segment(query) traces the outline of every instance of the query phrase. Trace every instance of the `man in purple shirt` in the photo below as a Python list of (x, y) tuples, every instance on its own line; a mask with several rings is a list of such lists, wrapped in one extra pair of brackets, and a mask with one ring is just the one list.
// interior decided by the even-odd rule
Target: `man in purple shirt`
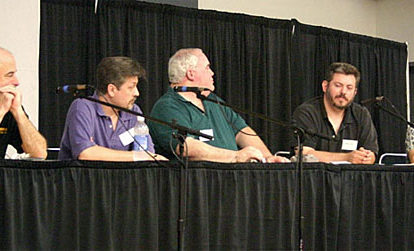
[[(147, 151), (131, 151), (134, 141), (131, 129), (135, 126), (138, 118), (134, 115), (120, 111), (107, 106), (84, 99), (76, 99), (71, 105), (68, 112), (66, 120), (65, 127), (60, 146), (59, 159), (103, 160), (112, 161), (163, 160), (168, 160), (161, 155), (155, 154), (151, 137), (148, 134), (148, 146)], [(97, 85), (93, 98), (119, 106), (141, 112), (141, 109), (134, 103), (139, 94), (137, 86), (139, 78), (144, 76), (145, 72), (138, 62), (128, 57), (106, 57), (98, 64), (96, 77)]]

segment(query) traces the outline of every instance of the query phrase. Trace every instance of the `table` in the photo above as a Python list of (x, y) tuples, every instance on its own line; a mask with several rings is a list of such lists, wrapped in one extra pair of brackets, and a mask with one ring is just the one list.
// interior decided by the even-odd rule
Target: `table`
[[(0, 160), (0, 249), (46, 249), (50, 250), (71, 249), (107, 249), (172, 250), (177, 248), (177, 232), (179, 181), (179, 162), (165, 162), (163, 166), (148, 162), (49, 161), (30, 161)], [(184, 249), (189, 250), (265, 250), (296, 249), (298, 244), (298, 206), (296, 186), (296, 172), (294, 164), (269, 164), (257, 163), (231, 164), (207, 162), (190, 162), (188, 170), (188, 187), (186, 199), (186, 216), (184, 238)], [(414, 249), (414, 168), (409, 166), (351, 165), (335, 165), (319, 163), (305, 163), (303, 177), (303, 233), (304, 249), (311, 250)]]

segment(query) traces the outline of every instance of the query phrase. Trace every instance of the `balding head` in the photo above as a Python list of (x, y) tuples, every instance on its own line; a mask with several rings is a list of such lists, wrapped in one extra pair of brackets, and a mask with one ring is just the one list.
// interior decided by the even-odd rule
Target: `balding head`
[(8, 57), (13, 56), (12, 53), (8, 50), (4, 48), (0, 47), (0, 59), (4, 57)]
[(198, 60), (198, 56), (203, 53), (201, 49), (197, 48), (184, 48), (186, 49), (181, 49), (176, 52), (169, 60), (168, 70), (170, 83), (178, 84), (182, 82), (186, 75), (188, 70), (193, 68), (197, 66)]
[(14, 57), (12, 53), (8, 50), (4, 48), (0, 47), (0, 64), (4, 64), (5, 62), (9, 62), (10, 60), (14, 61)]
[(12, 53), (6, 49), (0, 47), (0, 87), (8, 85), (12, 85), (17, 86), (18, 82), (17, 78), (15, 74), (17, 70), (16, 67), (16, 63), (14, 57)]

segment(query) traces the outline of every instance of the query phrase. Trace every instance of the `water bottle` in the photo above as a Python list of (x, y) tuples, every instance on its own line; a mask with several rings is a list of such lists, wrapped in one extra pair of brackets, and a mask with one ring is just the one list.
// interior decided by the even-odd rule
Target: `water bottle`
[(134, 135), (133, 150), (136, 151), (140, 151), (147, 150), (148, 146), (148, 139), (149, 131), (148, 127), (145, 123), (145, 118), (140, 116), (137, 116), (137, 121), (135, 126), (134, 127)]

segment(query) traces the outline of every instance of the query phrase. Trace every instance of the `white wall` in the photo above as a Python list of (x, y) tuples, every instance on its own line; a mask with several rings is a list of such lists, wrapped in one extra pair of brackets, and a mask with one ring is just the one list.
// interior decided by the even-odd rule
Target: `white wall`
[(23, 105), (31, 120), (37, 128), (38, 122), (39, 100), (38, 62), (39, 40), (39, 29), (40, 21), (39, 17), (40, 7), (40, 1), (26, 0), (0, 0), (0, 46), (9, 50), (14, 54), (17, 64), (17, 74), (20, 84), (19, 88), (22, 92), (23, 98)]
[(414, 0), (378, 0), (377, 23), (377, 36), (396, 41), (403, 42), (408, 42), (409, 48), (409, 56), (410, 62), (414, 62)]
[[(414, 0), (221, 0), (199, 0), (199, 9), (210, 9), (283, 19), (295, 18), (302, 23), (323, 26), (376, 37), (381, 37), (402, 42), (406, 41), (414, 45), (414, 17), (410, 17), (414, 14)], [(28, 114), (37, 127), (38, 121), (39, 96), (38, 87), (38, 60), (39, 40), (40, 0), (0, 0), (0, 46), (11, 50), (16, 57), (19, 77), (23, 94), (23, 103)], [(414, 53), (411, 52), (410, 61), (414, 61)]]
[(373, 0), (227, 0), (223, 1), (211, 0), (199, 0), (199, 9), (213, 9), (221, 11), (231, 12), (282, 19), (290, 19), (294, 18), (302, 23), (338, 29), (350, 32), (372, 36), (376, 36), (376, 10), (377, 2)]
[[(414, 44), (414, 0), (227, 0), (223, 1), (211, 0), (199, 0), (199, 9), (213, 9), (221, 11), (238, 13), (282, 19), (290, 19), (294, 18), (302, 23), (327, 27), (370, 36), (388, 39), (400, 42), (408, 42), (409, 46)], [(409, 57), (410, 61), (414, 61), (414, 52), (411, 52)]]

